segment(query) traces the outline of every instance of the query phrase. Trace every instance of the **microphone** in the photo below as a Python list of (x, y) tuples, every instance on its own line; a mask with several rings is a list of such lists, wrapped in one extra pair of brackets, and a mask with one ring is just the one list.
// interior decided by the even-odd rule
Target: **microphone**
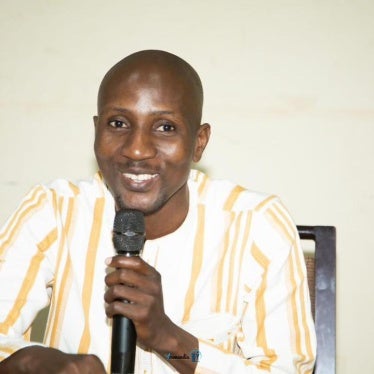
[[(136, 332), (133, 321), (121, 315), (113, 315), (112, 334), (111, 369), (111, 374), (134, 374), (136, 342)], [(115, 216), (113, 231), (113, 242), (115, 250), (118, 254), (130, 257), (134, 256), (138, 256), (144, 244), (145, 238), (145, 233), (144, 216), (142, 212), (135, 210), (125, 209), (117, 212)], [(123, 302), (127, 302), (125, 299)]]

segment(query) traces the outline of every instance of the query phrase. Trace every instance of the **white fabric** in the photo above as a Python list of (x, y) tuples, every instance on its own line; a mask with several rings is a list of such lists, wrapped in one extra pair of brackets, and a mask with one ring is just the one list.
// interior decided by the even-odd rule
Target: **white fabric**
[[(212, 181), (200, 172), (192, 171), (189, 182), (190, 208), (186, 220), (176, 232), (156, 240), (146, 241), (142, 257), (161, 273), (166, 314), (177, 324), (199, 338), (200, 359), (196, 373), (259, 373), (269, 371), (273, 373), (310, 373), (313, 366), (315, 351), (315, 337), (307, 287), (305, 267), (296, 229), (283, 205), (278, 198), (248, 191), (226, 181)], [(64, 180), (58, 180), (48, 186), (37, 186), (27, 195), (17, 211), (9, 220), (0, 234), (0, 359), (29, 343), (23, 336), (29, 328), (38, 311), (51, 301), (51, 306), (44, 344), (69, 352), (92, 353), (98, 355), (109, 371), (110, 361), (111, 322), (105, 316), (103, 296), (105, 291), (104, 277), (108, 269), (103, 261), (114, 253), (111, 237), (114, 215), (114, 202), (101, 177), (98, 173), (92, 181), (75, 184)], [(166, 359), (137, 347), (136, 373), (153, 373), (158, 374), (176, 372)], [(186, 359), (192, 359), (193, 352), (186, 352)]]

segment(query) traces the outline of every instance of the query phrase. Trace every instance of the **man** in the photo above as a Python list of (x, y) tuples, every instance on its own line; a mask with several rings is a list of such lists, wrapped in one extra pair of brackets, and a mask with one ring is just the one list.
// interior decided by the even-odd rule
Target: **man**
[[(0, 373), (36, 372), (55, 373), (102, 373), (109, 370), (111, 317), (120, 314), (132, 320), (137, 331), (136, 373), (260, 373), (268, 371), (279, 373), (312, 372), (315, 351), (315, 339), (303, 263), (296, 230), (285, 209), (276, 197), (251, 192), (225, 181), (211, 181), (203, 174), (191, 169), (191, 164), (200, 160), (210, 136), (210, 125), (201, 123), (203, 95), (200, 79), (192, 67), (180, 58), (167, 52), (148, 50), (130, 55), (111, 68), (102, 81), (98, 96), (98, 113), (95, 117), (95, 152), (100, 171), (91, 182), (76, 184), (60, 179), (50, 186), (38, 186), (32, 190), (1, 233), (0, 304), (0, 351), (5, 359), (0, 365)], [(141, 257), (114, 256), (111, 233), (115, 211), (123, 208), (138, 209), (145, 214), (146, 240)], [(23, 338), (36, 314), (51, 298), (51, 308), (43, 347), (27, 342)]]

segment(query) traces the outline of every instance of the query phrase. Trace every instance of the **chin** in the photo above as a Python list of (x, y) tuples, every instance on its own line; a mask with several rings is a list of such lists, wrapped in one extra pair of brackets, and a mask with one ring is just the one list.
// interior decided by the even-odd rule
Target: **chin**
[(120, 209), (132, 209), (140, 211), (144, 213), (144, 215), (150, 215), (155, 213), (161, 209), (164, 205), (164, 201), (151, 201), (148, 199), (139, 199), (139, 198), (135, 200), (129, 199), (125, 197), (117, 195), (115, 199), (116, 203), (116, 206)]

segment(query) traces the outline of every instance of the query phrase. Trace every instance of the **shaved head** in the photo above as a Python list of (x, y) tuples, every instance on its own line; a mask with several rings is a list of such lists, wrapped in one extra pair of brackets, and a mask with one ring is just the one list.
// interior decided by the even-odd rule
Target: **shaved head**
[(194, 126), (199, 126), (201, 122), (203, 99), (203, 90), (200, 78), (194, 68), (183, 59), (171, 53), (159, 50), (144, 50), (132, 54), (121, 60), (108, 71), (101, 82), (98, 95), (98, 113), (105, 103), (107, 95), (115, 87), (119, 85), (123, 82), (136, 79), (146, 81), (151, 85), (165, 86), (174, 91), (173, 94), (177, 97), (184, 96), (183, 99), (186, 103), (186, 109), (189, 113), (193, 122)]
[(201, 124), (203, 93), (200, 79), (195, 70), (184, 60), (170, 53), (156, 50), (145, 50), (133, 54), (121, 60), (108, 71), (100, 86), (98, 98), (98, 114), (94, 116), (95, 132), (95, 155), (105, 181), (115, 200), (117, 209), (134, 209), (144, 212), (146, 219), (147, 238), (156, 238), (174, 231), (181, 225), (187, 215), (189, 204), (188, 180), (192, 163), (200, 160), (210, 137), (210, 124)]

